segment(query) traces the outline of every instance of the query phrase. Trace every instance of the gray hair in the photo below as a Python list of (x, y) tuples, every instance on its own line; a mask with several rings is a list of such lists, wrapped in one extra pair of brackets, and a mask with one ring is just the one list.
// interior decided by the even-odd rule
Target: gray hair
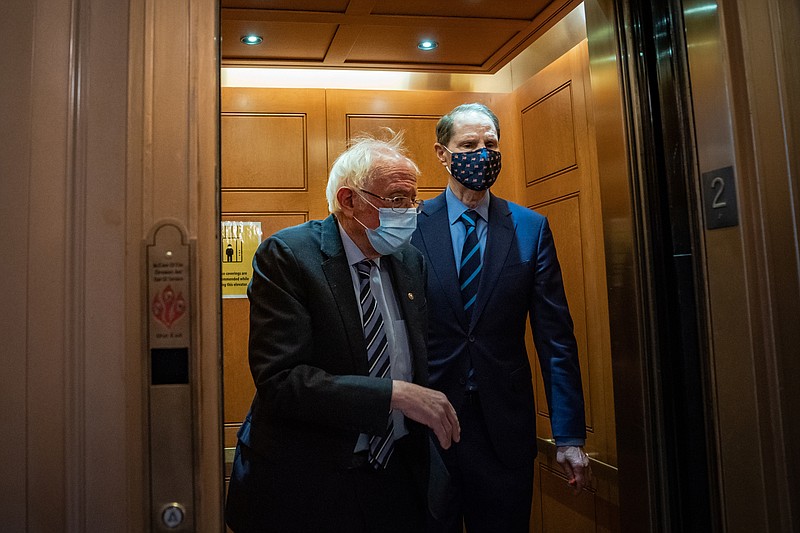
[(492, 121), (499, 141), (500, 137), (500, 125), (497, 117), (486, 105), (479, 103), (470, 103), (457, 106), (438, 121), (436, 128), (436, 132), (437, 142), (444, 146), (448, 145), (453, 133), (453, 125), (456, 115), (473, 112), (485, 115)]
[(329, 211), (334, 214), (343, 211), (336, 194), (338, 190), (344, 187), (357, 190), (362, 188), (373, 179), (373, 172), (377, 165), (390, 160), (403, 159), (409, 162), (418, 176), (420, 174), (419, 167), (406, 155), (402, 132), (396, 134), (391, 130), (387, 128), (387, 132), (393, 136), (389, 140), (384, 140), (365, 134), (353, 139), (348, 147), (335, 161), (330, 172), (326, 190)]

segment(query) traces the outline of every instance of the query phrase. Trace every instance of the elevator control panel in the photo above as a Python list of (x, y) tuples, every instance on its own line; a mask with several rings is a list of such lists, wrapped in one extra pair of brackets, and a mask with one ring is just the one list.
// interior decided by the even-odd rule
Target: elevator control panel
[(174, 220), (162, 220), (152, 227), (143, 245), (143, 259), (147, 277), (143, 305), (147, 327), (147, 339), (143, 365), (146, 386), (150, 503), (148, 521), (152, 531), (176, 531), (185, 532), (194, 530), (194, 470), (196, 462), (194, 456), (195, 417), (193, 411), (193, 344), (194, 286), (193, 281), (194, 243), (187, 238), (187, 233), (181, 222)]

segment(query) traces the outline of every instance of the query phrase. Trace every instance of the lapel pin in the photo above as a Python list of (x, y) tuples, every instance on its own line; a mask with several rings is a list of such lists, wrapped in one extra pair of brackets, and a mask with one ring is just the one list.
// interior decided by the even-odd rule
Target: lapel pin
[(414, 294), (411, 292), (410, 291), (407, 295), (409, 300), (414, 300)]

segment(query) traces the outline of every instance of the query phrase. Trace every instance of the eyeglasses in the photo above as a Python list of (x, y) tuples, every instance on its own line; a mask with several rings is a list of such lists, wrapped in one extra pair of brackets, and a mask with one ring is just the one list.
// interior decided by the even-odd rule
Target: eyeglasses
[(422, 208), (424, 201), (420, 199), (412, 199), (404, 196), (388, 197), (384, 197), (376, 194), (364, 189), (358, 189), (361, 191), (385, 202), (389, 204), (390, 208), (394, 211), (404, 213), (410, 209), (415, 209), (418, 211)]

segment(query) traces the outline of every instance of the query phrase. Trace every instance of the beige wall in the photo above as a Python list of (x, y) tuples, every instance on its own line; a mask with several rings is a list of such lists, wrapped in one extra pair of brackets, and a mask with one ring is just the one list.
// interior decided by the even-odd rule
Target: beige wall
[(3, 315), (0, 331), (3, 370), (0, 374), (0, 421), (4, 437), (0, 446), (0, 529), (11, 531), (144, 531), (147, 480), (143, 460), (143, 367), (140, 265), (141, 241), (154, 221), (170, 216), (181, 221), (198, 241), (198, 257), (207, 257), (197, 269), (201, 316), (195, 317), (201, 385), (198, 389), (198, 412), (209, 424), (199, 424), (198, 523), (207, 531), (220, 530), (218, 290), (215, 234), (218, 222), (216, 211), (216, 4), (213, 0), (172, 2), (148, 0), (6, 0), (0, 9), (2, 24), (0, 182), (0, 219), (8, 253), (1, 263)]
[[(730, 322), (720, 321), (716, 327), (715, 372), (720, 405), (717, 425), (724, 476), (722, 490), (727, 526), (732, 530), (754, 523), (752, 530), (793, 531), (800, 529), (800, 461), (793, 447), (800, 437), (800, 396), (795, 382), (800, 373), (800, 222), (800, 73), (795, 52), (800, 46), (800, 4), (795, 0), (728, 0), (720, 2), (720, 18), (723, 31), (724, 67), (732, 112), (731, 123), (739, 182), (741, 269), (744, 286), (738, 291), (733, 291), (730, 276), (716, 280), (721, 293), (710, 303), (720, 308), (730, 301), (729, 292), (740, 293), (742, 305), (734, 311), (747, 319), (747, 335), (732, 330)], [(742, 340), (747, 349), (733, 352), (718, 349), (724, 335)], [(740, 406), (744, 403), (754, 414), (746, 419)], [(731, 253), (721, 261), (731, 262)]]
[(125, 379), (125, 146), (127, 46), (124, 37), (128, 30), (126, 1), (80, 2), (11, 0), (2, 7), (2, 139), (0, 143), (2, 231), (7, 236), (8, 260), (2, 262), (3, 317), (0, 333), (3, 367), (0, 377), (0, 395), (3, 431), (0, 494), (0, 524), (7, 531), (89, 530), (88, 523), (112, 531), (127, 521)]

